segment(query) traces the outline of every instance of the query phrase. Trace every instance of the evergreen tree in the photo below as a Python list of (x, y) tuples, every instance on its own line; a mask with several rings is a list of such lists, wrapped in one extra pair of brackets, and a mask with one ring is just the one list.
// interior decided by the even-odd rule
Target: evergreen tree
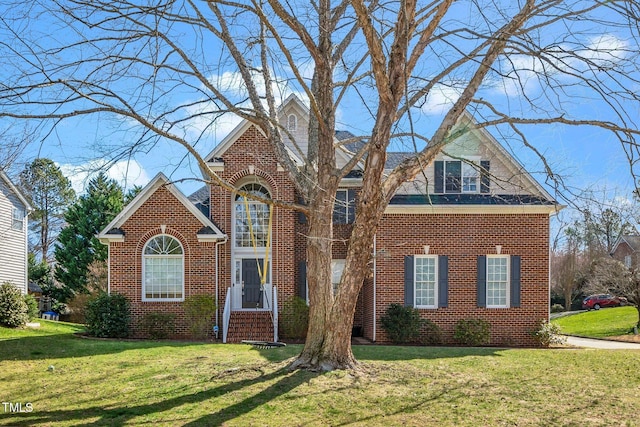
[(89, 182), (87, 193), (79, 198), (76, 203), (69, 208), (64, 217), (67, 224), (60, 233), (55, 250), (56, 267), (55, 272), (55, 277), (60, 284), (59, 294), (57, 299), (63, 302), (70, 301), (77, 293), (87, 293), (87, 276), (90, 265), (95, 261), (106, 261), (108, 255), (107, 247), (101, 244), (95, 236), (122, 210), (124, 198), (123, 191), (116, 181), (101, 173)]
[(37, 240), (30, 243), (32, 252), (41, 255), (40, 259), (48, 261), (50, 249), (57, 237), (58, 232), (64, 224), (64, 212), (67, 207), (74, 202), (76, 196), (69, 180), (65, 177), (60, 169), (52, 160), (45, 158), (37, 158), (25, 167), (20, 176), (20, 182), (23, 192), (28, 198), (34, 210), (29, 216), (30, 229)]

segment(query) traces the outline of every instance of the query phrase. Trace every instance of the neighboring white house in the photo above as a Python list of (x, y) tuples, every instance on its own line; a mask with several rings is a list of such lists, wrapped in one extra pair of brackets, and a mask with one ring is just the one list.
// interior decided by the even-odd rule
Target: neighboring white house
[(4, 172), (0, 169), (0, 283), (9, 282), (19, 288), (23, 294), (27, 294), (28, 274), (28, 242), (27, 238), (28, 228), (28, 213), (32, 208), (27, 200)]

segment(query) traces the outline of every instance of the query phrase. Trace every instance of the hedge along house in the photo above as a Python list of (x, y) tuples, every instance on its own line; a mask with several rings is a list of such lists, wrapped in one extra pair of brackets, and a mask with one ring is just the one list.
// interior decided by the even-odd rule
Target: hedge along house
[[(380, 318), (392, 302), (415, 306), (423, 317), (441, 326), (446, 344), (453, 342), (453, 327), (459, 319), (480, 318), (491, 323), (491, 344), (523, 346), (535, 344), (529, 332), (549, 316), (549, 217), (559, 208), (556, 202), (488, 132), (474, 128), (472, 117), (465, 115), (458, 125), (469, 129), (415, 179), (404, 184), (388, 206), (376, 236), (370, 276), (364, 282), (354, 317), (354, 333), (377, 342), (390, 341), (380, 326)], [(278, 340), (278, 325), (289, 320), (282, 311), (282, 302), (296, 296), (306, 299), (306, 222), (304, 216), (286, 209), (272, 208), (211, 184), (188, 198), (160, 174), (98, 235), (109, 247), (109, 291), (125, 294), (132, 302), (135, 336), (145, 335), (137, 326), (148, 312), (176, 313), (176, 336), (188, 335), (182, 303), (187, 296), (204, 293), (216, 297), (219, 309), (212, 323), (218, 326), (224, 342), (237, 342), (244, 339)], [(242, 121), (204, 160), (224, 180), (243, 191), (287, 202), (299, 201), (294, 187), (264, 136), (249, 121)], [(333, 282), (337, 287), (342, 272), (362, 171), (356, 169), (343, 179), (334, 207)], [(294, 95), (281, 106), (280, 119), (305, 152), (309, 111)], [(360, 143), (351, 143), (338, 152), (338, 163), (345, 162)], [(409, 153), (388, 153), (389, 170)], [(336, 142), (352, 136), (346, 132), (337, 132)], [(291, 144), (290, 155), (296, 162), (302, 163)]]

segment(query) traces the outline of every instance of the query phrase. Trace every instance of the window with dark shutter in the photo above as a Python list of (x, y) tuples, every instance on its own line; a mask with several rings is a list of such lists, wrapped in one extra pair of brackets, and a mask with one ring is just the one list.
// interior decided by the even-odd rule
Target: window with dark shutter
[(481, 171), (481, 176), (480, 193), (490, 193), (490, 161), (486, 160), (480, 161)]

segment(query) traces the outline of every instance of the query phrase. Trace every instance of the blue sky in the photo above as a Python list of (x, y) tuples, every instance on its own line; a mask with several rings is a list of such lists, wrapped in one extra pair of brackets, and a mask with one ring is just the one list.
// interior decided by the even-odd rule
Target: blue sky
[[(625, 154), (619, 142), (606, 132), (591, 128), (570, 127), (557, 125), (523, 127), (527, 137), (543, 154), (556, 173), (562, 175), (570, 187), (605, 189), (616, 196), (629, 197), (634, 187)], [(87, 178), (86, 171), (106, 166), (105, 153), (100, 150), (123, 141), (134, 140), (140, 135), (126, 122), (95, 115), (71, 119), (60, 124), (50, 133), (41, 132), (47, 139), (32, 141), (20, 160), (26, 163), (37, 156), (48, 157), (57, 162), (79, 192)], [(202, 177), (193, 159), (185, 158), (186, 152), (175, 144), (162, 142), (147, 152), (139, 152), (130, 158), (123, 158), (108, 167), (110, 176), (128, 185), (143, 185), (161, 171), (174, 180)], [(518, 76), (524, 83), (522, 87), (515, 86), (505, 79), (490, 82), (484, 93), (498, 104), (518, 106), (524, 95), (536, 97), (542, 94), (533, 71), (539, 71), (541, 64), (528, 58), (515, 55), (510, 58), (520, 69)], [(606, 47), (591, 57), (598, 64), (624, 57), (627, 51), (639, 51), (633, 40), (614, 34), (603, 34), (596, 31), (586, 31), (580, 42), (585, 47)], [(435, 88), (421, 109), (414, 112), (414, 116), (427, 136), (441, 112), (458, 96), (459, 90), (452, 86), (441, 85)], [(359, 100), (346, 99), (338, 112), (338, 130), (350, 130), (356, 134), (367, 134), (369, 122), (354, 112), (359, 108)], [(488, 130), (513, 153), (536, 178), (544, 184), (541, 164), (533, 153), (512, 140), (508, 134), (501, 135), (494, 129)], [(226, 116), (212, 129), (205, 131), (195, 148), (204, 156), (239, 122), (237, 118)], [(210, 77), (238, 98), (243, 94), (237, 73), (218, 65)], [(601, 104), (585, 98), (585, 102), (565, 106), (576, 117), (602, 116), (604, 112)], [(210, 122), (203, 119), (190, 121), (191, 128), (184, 131), (195, 138)], [(196, 181), (177, 184), (187, 194), (201, 186)], [(630, 103), (628, 114), (637, 121), (639, 115), (638, 106)], [(285, 87), (281, 89), (283, 99), (290, 93), (299, 93), (296, 88)], [(53, 32), (58, 39), (46, 42), (66, 42), (64, 32)], [(191, 92), (179, 91), (176, 96), (197, 96), (198, 87)], [(302, 72), (309, 76), (309, 62), (300, 62)], [(43, 26), (41, 35), (52, 34), (52, 27)], [(571, 89), (577, 93), (582, 89), (578, 86)], [(35, 18), (29, 25), (37, 25)], [(24, 28), (35, 32), (35, 28)]]

